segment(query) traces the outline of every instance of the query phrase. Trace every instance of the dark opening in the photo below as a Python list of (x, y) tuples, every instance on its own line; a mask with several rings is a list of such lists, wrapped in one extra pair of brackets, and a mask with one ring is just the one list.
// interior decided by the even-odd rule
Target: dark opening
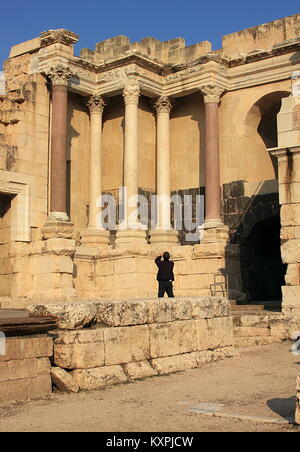
[(286, 272), (286, 265), (282, 263), (280, 251), (280, 217), (276, 216), (258, 222), (253, 228), (247, 239), (243, 243), (241, 247), (241, 266), (243, 290), (247, 295), (249, 301), (259, 301), (282, 300), (281, 286), (285, 285), (284, 277)]

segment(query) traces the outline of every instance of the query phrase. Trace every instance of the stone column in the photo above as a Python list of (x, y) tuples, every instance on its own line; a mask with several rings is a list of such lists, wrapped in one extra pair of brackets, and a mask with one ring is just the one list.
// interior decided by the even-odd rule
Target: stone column
[(204, 98), (205, 110), (205, 207), (204, 240), (213, 241), (220, 235), (218, 230), (226, 228), (225, 235), (221, 234), (222, 238), (227, 237), (227, 229), (221, 221), (221, 202), (220, 177), (219, 135), (218, 114), (218, 107), (221, 95), (224, 90), (216, 85), (207, 85), (200, 88)]
[(47, 74), (51, 81), (52, 85), (52, 115), (51, 138), (50, 175), (50, 205), (48, 219), (42, 230), (44, 238), (55, 237), (60, 236), (69, 238), (72, 234), (72, 225), (69, 221), (67, 213), (67, 112), (68, 82), (72, 74), (69, 67), (59, 64), (51, 68)]
[(156, 230), (151, 232), (151, 243), (159, 244), (157, 243), (165, 244), (169, 243), (176, 244), (178, 241), (178, 233), (171, 228), (171, 212), (170, 197), (171, 193), (170, 188), (170, 145), (169, 118), (172, 105), (168, 97), (163, 96), (158, 99), (154, 105), (157, 117), (157, 185), (157, 194), (158, 198), (157, 209), (157, 217), (158, 221)]
[(101, 159), (101, 148), (102, 126), (102, 117), (105, 104), (101, 96), (99, 95), (94, 95), (89, 98), (87, 105), (90, 113), (90, 190), (89, 213), (89, 218), (88, 229), (82, 230), (82, 235), (81, 242), (90, 246), (102, 244), (108, 244), (109, 239), (109, 235), (102, 225), (100, 215), (100, 208), (97, 204), (102, 194), (101, 174), (102, 170)]
[(72, 74), (69, 68), (60, 64), (50, 69), (48, 75), (52, 83), (52, 119), (51, 142), (50, 199), (50, 209), (49, 220), (68, 221), (67, 210), (67, 133), (67, 89), (68, 81)]
[(146, 227), (141, 224), (138, 218), (137, 212), (138, 202), (137, 204), (138, 188), (138, 105), (140, 93), (140, 88), (137, 82), (133, 82), (124, 87), (123, 95), (125, 106), (125, 122), (124, 157), (124, 186), (125, 190), (124, 205), (124, 221), (119, 225), (116, 244), (137, 243), (145, 243), (145, 232)]

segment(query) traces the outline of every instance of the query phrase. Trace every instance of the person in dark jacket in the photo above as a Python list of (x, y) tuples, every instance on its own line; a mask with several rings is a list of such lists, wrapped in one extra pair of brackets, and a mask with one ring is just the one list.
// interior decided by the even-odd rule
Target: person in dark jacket
[[(159, 286), (158, 297), (160, 298), (164, 297), (165, 291), (170, 299), (174, 297), (173, 288), (174, 275), (173, 270), (174, 266), (174, 262), (170, 260), (170, 256), (169, 252), (165, 252), (162, 256), (158, 256), (155, 260), (155, 262), (158, 268), (157, 281), (159, 282)], [(162, 259), (163, 256), (163, 260)]]

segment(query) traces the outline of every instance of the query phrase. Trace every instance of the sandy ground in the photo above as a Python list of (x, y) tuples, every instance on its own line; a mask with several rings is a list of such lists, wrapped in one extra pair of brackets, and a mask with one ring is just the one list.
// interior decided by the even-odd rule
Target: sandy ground
[(232, 414), (273, 418), (283, 420), (294, 415), (296, 378), (300, 373), (300, 356), (295, 356), (290, 352), (291, 344), (285, 343), (255, 348), (241, 349), (241, 357), (212, 364), (202, 368), (165, 376), (149, 378), (144, 380), (90, 392), (82, 392), (78, 394), (63, 394), (56, 392), (47, 399), (0, 407), (0, 432), (93, 432), (190, 432), (225, 431), (300, 432), (300, 426), (268, 424), (252, 420), (242, 420), (225, 417), (220, 418), (208, 416), (189, 411), (200, 403), (216, 403), (224, 405), (222, 411)]

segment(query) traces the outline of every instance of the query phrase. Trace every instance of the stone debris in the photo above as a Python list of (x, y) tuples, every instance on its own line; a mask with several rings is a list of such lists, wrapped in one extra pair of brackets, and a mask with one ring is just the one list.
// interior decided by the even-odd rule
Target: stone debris
[(53, 385), (59, 390), (63, 392), (73, 393), (77, 393), (79, 391), (79, 387), (78, 385), (72, 376), (65, 370), (59, 367), (52, 367), (51, 372), (51, 377)]

